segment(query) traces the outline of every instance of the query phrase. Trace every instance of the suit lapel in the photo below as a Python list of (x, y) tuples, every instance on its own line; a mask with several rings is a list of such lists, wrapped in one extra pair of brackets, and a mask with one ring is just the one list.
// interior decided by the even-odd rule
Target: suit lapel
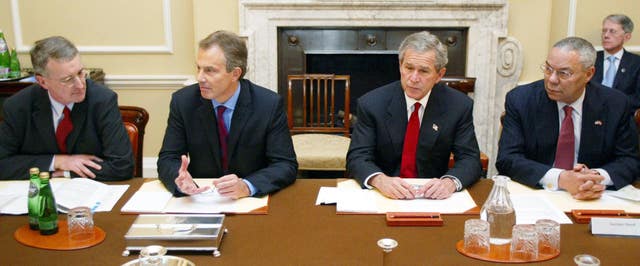
[(627, 76), (626, 69), (630, 68), (631, 62), (631, 58), (626, 50), (624, 50), (622, 57), (615, 76), (614, 82), (612, 85), (613, 88), (616, 88), (622, 81), (623, 83)]
[(219, 141), (218, 139), (217, 122), (216, 118), (214, 114), (213, 105), (211, 101), (203, 98), (200, 98), (201, 103), (196, 112), (200, 120), (200, 124), (202, 125), (204, 134), (206, 138), (212, 152), (211, 156), (215, 159), (217, 169), (222, 169), (222, 165), (221, 161)]
[(404, 97), (404, 93), (399, 82), (398, 81), (398, 86), (391, 92), (389, 105), (387, 106), (386, 113), (385, 128), (387, 131), (387, 136), (393, 145), (393, 154), (401, 154), (403, 149), (403, 145), (406, 128), (408, 123), (406, 107), (406, 101)]
[[(75, 147), (81, 132), (82, 132), (82, 128), (86, 126), (85, 122), (88, 114), (87, 100), (86, 98), (83, 102), (74, 104), (73, 109), (71, 112), (71, 116), (73, 128), (67, 139), (67, 143), (68, 147), (67, 150), (70, 154), (74, 153)], [(87, 98), (88, 96), (88, 90), (87, 92)]]
[(241, 90), (233, 114), (232, 119), (231, 126), (228, 138), (227, 150), (229, 166), (233, 165), (232, 164), (233, 160), (234, 152), (238, 143), (239, 139), (248, 120), (252, 115), (252, 103), (251, 90), (250, 85), (244, 81), (241, 81)]
[(419, 143), (419, 147), (426, 147), (428, 152), (432, 148), (439, 134), (439, 128), (441, 126), (441, 121), (445, 114), (446, 109), (443, 103), (444, 102), (442, 91), (444, 88), (439, 83), (433, 87), (424, 111), (423, 117), (420, 128)]
[(591, 86), (589, 82), (586, 87), (585, 98), (584, 98), (582, 114), (582, 125), (578, 158), (578, 162), (583, 162), (585, 158), (585, 154), (592, 154), (597, 153), (601, 150), (601, 146), (604, 142), (604, 129), (605, 131), (607, 121), (602, 118), (607, 117), (606, 109), (603, 102), (599, 101), (601, 98), (595, 86)]
[(54, 150), (59, 151), (56, 140), (54, 128), (53, 123), (53, 117), (51, 109), (51, 104), (49, 100), (47, 91), (39, 86), (34, 93), (36, 99), (34, 102), (32, 118), (35, 125), (42, 125), (36, 127), (41, 136), (42, 144), (46, 150)]
[(597, 54), (597, 55), (595, 63), (595, 73), (593, 78), (591, 79), (593, 80), (600, 83), (603, 81), (603, 61), (604, 53), (603, 51), (599, 51)]
[[(557, 103), (549, 99), (544, 88), (544, 84), (540, 83), (541, 87), (537, 87), (537, 99), (536, 107), (534, 107), (535, 112), (530, 113), (531, 119), (535, 125), (534, 129), (536, 142), (540, 144), (534, 146), (538, 148), (537, 153), (538, 154), (545, 158), (545, 164), (553, 164), (555, 157), (555, 153), (560, 130), (559, 125), (559, 117)], [(547, 147), (553, 147), (550, 151)]]

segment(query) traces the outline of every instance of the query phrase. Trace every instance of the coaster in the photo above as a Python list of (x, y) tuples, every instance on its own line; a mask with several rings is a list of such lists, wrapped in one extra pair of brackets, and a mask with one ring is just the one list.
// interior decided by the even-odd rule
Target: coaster
[(25, 218), (25, 225), (17, 229), (14, 234), (14, 238), (19, 242), (27, 246), (44, 249), (53, 250), (74, 250), (88, 248), (99, 244), (105, 239), (106, 233), (100, 228), (94, 225), (94, 237), (90, 239), (79, 241), (71, 241), (68, 236), (67, 220), (58, 221), (58, 226), (59, 230), (58, 233), (51, 235), (41, 235), (38, 230), (31, 230)]

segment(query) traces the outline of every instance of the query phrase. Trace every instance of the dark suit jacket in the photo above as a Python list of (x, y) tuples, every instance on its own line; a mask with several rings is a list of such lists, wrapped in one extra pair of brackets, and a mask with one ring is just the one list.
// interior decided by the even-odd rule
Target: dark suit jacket
[[(28, 179), (28, 168), (37, 167), (42, 171), (48, 171), (53, 156), (60, 153), (55, 137), (51, 106), (47, 91), (38, 85), (34, 84), (18, 92), (4, 102), (4, 122), (0, 123), (0, 179)], [(83, 102), (75, 103), (71, 113), (73, 129), (67, 140), (68, 154), (91, 154), (103, 159), (101, 171), (91, 169), (96, 175), (96, 180), (108, 181), (113, 180), (124, 180), (132, 177), (134, 165), (133, 154), (130, 141), (123, 124), (117, 101), (117, 94), (103, 86), (87, 80), (86, 98)]]
[(228, 172), (223, 172), (221, 165), (221, 156), (218, 138), (216, 117), (212, 102), (201, 97), (198, 84), (188, 86), (174, 93), (171, 100), (169, 117), (162, 147), (159, 154), (158, 169), (160, 178), (167, 189), (177, 196), (183, 195), (177, 188), (175, 182), (181, 162), (180, 156), (188, 154), (191, 160), (188, 169), (193, 178), (217, 178), (227, 174), (235, 174), (251, 182), (256, 188), (256, 196), (268, 194), (292, 184), (295, 180), (297, 172), (296, 158), (281, 97), (272, 91), (256, 85), (247, 80), (240, 80), (241, 89), (233, 115), (227, 144), (228, 154)]
[[(514, 89), (506, 95), (505, 112), (496, 165), (499, 172), (519, 182), (532, 187), (537, 187), (539, 181), (553, 165), (559, 131), (559, 120), (557, 104), (546, 96), (543, 79)], [(631, 115), (632, 109), (627, 97), (618, 91), (609, 89), (596, 82), (589, 82), (586, 87), (582, 113), (582, 125), (577, 162), (585, 164), (590, 168), (603, 168), (609, 173), (616, 189), (627, 185), (640, 175), (640, 161), (638, 155), (638, 141), (636, 127)]]
[[(480, 154), (474, 130), (472, 113), (473, 109), (473, 104), (470, 98), (462, 93), (439, 83), (433, 88), (426, 106), (420, 129), (416, 160), (418, 176), (425, 178), (440, 177), (444, 175), (449, 175), (457, 177), (465, 187), (475, 182), (481, 174)], [(347, 167), (350, 175), (359, 181), (362, 186), (368, 176), (376, 172), (382, 172), (389, 176), (399, 176), (405, 132), (408, 122), (405, 96), (400, 81), (392, 83), (371, 91), (359, 98), (357, 110), (358, 120), (352, 135), (351, 142), (347, 156)], [(455, 166), (451, 169), (447, 168), (451, 151), (455, 157)]]
[[(640, 108), (640, 56), (625, 50), (623, 53), (612, 87), (623, 92), (629, 96), (631, 100), (634, 109)], [(595, 65), (596, 70), (595, 75), (592, 80), (601, 84), (603, 79), (603, 68), (604, 52), (598, 50)]]

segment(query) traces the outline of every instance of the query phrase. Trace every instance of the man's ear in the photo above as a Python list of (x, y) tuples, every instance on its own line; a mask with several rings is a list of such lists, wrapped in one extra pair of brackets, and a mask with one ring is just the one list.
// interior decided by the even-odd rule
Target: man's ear
[(47, 79), (45, 79), (42, 75), (38, 74), (36, 74), (35, 77), (38, 84), (43, 88), (48, 90), (48, 83)]
[(239, 81), (240, 77), (242, 73), (242, 71), (240, 67), (235, 67), (232, 71), (232, 73), (234, 80)]

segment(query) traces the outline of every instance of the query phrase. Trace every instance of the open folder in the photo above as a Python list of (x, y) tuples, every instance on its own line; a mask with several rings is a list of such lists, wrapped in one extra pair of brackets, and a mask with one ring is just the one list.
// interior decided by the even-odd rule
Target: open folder
[[(248, 214), (267, 214), (269, 195), (259, 198), (251, 197), (241, 198), (236, 200), (220, 196), (215, 190), (211, 192), (198, 194), (193, 196), (175, 197), (162, 185), (161, 181), (156, 179), (152, 181), (144, 183), (121, 209), (121, 213), (185, 213), (206, 214), (225, 213)], [(210, 185), (214, 179), (193, 179), (200, 186)]]

